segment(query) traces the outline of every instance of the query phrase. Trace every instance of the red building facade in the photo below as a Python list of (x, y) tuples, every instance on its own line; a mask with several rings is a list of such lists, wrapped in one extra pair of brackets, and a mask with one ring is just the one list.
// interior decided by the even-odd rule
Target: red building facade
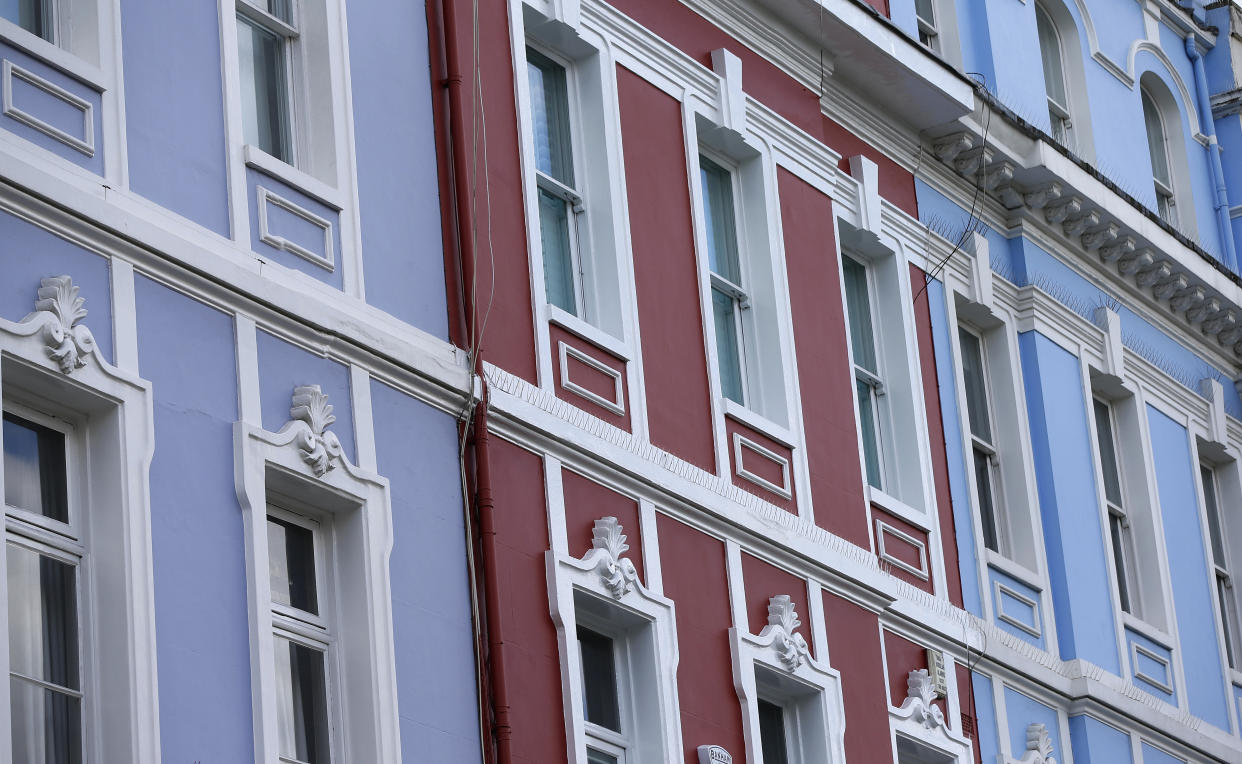
[[(818, 16), (794, 4), (560, 0), (481, 5), (446, 0), (431, 11), (440, 47), (436, 83), (450, 293), (460, 295), (454, 341), (472, 355), (481, 402), (464, 426), (474, 481), (484, 716), (496, 762), (700, 761), (700, 747), (719, 746), (735, 760), (977, 762), (972, 693), (925, 279), (936, 264), (921, 245), (912, 167), (876, 148), (824, 87), (829, 78), (874, 75), (892, 93), (919, 92), (897, 112), (929, 123), (967, 112), (969, 87), (886, 21), (887, 6), (846, 5)], [(887, 421), (861, 434), (869, 410)]]

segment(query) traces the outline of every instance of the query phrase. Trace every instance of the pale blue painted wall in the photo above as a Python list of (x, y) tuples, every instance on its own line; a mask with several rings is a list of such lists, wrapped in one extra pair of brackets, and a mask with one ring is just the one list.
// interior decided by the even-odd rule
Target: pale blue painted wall
[(1222, 729), (1229, 730), (1228, 708), (1223, 681), (1224, 669), (1218, 647), (1215, 611), (1212, 601), (1212, 583), (1209, 578), (1197, 490), (1194, 480), (1195, 469), (1187, 429), (1149, 404), (1148, 414), (1152, 451), (1170, 571), (1171, 585), (1181, 648), (1181, 658), (1186, 680), (1189, 711)]
[(336, 420), (331, 429), (338, 436), (347, 459), (356, 462), (355, 436), (349, 369), (345, 365), (319, 356), (261, 330), (257, 333), (260, 379), (261, 412), (264, 429), (274, 432), (279, 431), (290, 419), (292, 394), (295, 387), (303, 385), (319, 385), (333, 407)]
[(136, 285), (141, 375), (153, 384), (155, 449), (150, 475), (150, 487), (162, 759), (169, 762), (253, 762), (250, 659), (243, 525), (233, 480), (233, 424), (238, 415), (233, 321), (230, 317), (141, 276)]
[(68, 274), (80, 290), (88, 315), (83, 321), (92, 331), (100, 352), (106, 360), (113, 360), (113, 346), (110, 271), (108, 259), (78, 247), (31, 223), (5, 212), (0, 212), (0, 316), (11, 321), (19, 321), (34, 310), (41, 278)]
[(972, 671), (971, 676), (976, 718), (976, 727), (981, 758), (985, 762), (997, 761), (997, 757), (1000, 751), (999, 744), (998, 721), (993, 692), (993, 680), (986, 675)]
[(1053, 708), (1009, 687), (1004, 687), (1004, 701), (1009, 731), (1010, 754), (1015, 758), (1021, 758), (1026, 750), (1027, 732), (1028, 726), (1033, 723), (1043, 724), (1046, 728), (1056, 752), (1064, 752), (1064, 743), (1061, 739), (1057, 713)]
[(220, 38), (219, 5), (213, 0), (170, 2), (163, 0), (124, 0), (120, 2), (130, 180), (133, 191), (221, 235), (229, 235), (230, 223), (227, 196), (227, 173)]
[(398, 650), (396, 658), (403, 754), (406, 762), (466, 762), (479, 759), (479, 734), (474, 675), (473, 637), (465, 555), (465, 528), (456, 449), (456, 420), (384, 384), (371, 383), (375, 427), (380, 472), (390, 479), (395, 546), (391, 559), (394, 635)]
[(1185, 764), (1185, 760), (1167, 753), (1162, 750), (1158, 749), (1147, 743), (1142, 743), (1141, 748), (1142, 760), (1143, 764)]
[(1130, 735), (1088, 715), (1069, 716), (1069, 726), (1072, 750), (1076, 764), (1131, 764), (1133, 759)]
[(1099, 513), (1081, 370), (1078, 358), (1039, 333), (1026, 331), (1018, 336), (1049, 575), (1054, 604), (1059, 648), (1063, 659), (1083, 658), (1115, 674), (1121, 672), (1115, 637), (1116, 633), (1104, 540)]
[(348, 4), (356, 154), (367, 300), (372, 304), (436, 336), (447, 338), (447, 317), (434, 133), (431, 112), (432, 101), (425, 4), (402, 0), (370, 0)]

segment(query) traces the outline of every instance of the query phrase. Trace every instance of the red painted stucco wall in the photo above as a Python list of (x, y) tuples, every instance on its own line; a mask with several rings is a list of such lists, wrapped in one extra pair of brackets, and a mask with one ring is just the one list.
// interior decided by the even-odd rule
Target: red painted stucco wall
[(865, 548), (869, 543), (862, 477), (857, 444), (857, 427), (851, 389), (853, 377), (850, 369), (831, 199), (784, 169), (778, 170), (778, 187), (800, 387), (811, 491), (817, 525)]
[(628, 70), (618, 66), (617, 72), (637, 301), (639, 309), (649, 431), (652, 443), (708, 471), (716, 471), (702, 311), (700, 301), (681, 106), (678, 102)]
[(886, 679), (883, 657), (881, 651), (878, 615), (848, 600), (825, 591), (823, 596), (831, 665), (841, 673), (846, 717), (845, 745), (847, 760), (851, 762), (886, 762), (892, 759), (889, 721), (885, 688)]

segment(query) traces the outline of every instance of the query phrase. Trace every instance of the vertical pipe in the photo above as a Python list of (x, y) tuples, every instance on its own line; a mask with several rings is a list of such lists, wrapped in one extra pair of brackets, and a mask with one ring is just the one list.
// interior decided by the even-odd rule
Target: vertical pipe
[(1209, 142), (1210, 168), (1214, 189), (1214, 204), (1224, 251), (1225, 263), (1230, 270), (1237, 273), (1238, 267), (1232, 224), (1230, 217), (1227, 191), (1221, 158), (1222, 148), (1217, 140), (1206, 78), (1204, 61), (1192, 34), (1185, 38), (1185, 50), (1193, 65), (1199, 122)]

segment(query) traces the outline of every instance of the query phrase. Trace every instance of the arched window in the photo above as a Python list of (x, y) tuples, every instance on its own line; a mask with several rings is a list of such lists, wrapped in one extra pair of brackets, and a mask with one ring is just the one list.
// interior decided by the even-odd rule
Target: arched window
[(1047, 99), (1047, 105), (1053, 138), (1064, 145), (1071, 146), (1072, 131), (1073, 127), (1070, 115), (1070, 105), (1066, 83), (1061, 40), (1055, 23), (1043, 5), (1037, 4), (1035, 8)]
[(1141, 91), (1142, 104), (1147, 135), (1158, 211), (1160, 217), (1171, 225), (1177, 225), (1178, 221), (1176, 198), (1167, 131), (1162, 111), (1155, 98), (1147, 88), (1143, 87)]

